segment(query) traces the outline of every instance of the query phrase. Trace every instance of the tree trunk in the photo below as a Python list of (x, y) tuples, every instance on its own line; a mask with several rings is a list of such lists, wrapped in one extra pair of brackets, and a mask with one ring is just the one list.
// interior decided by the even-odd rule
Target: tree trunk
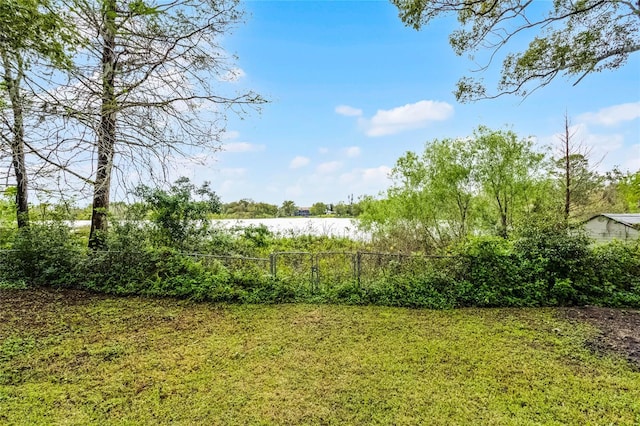
[(571, 137), (569, 129), (569, 120), (566, 114), (565, 117), (565, 128), (564, 145), (565, 165), (565, 195), (564, 218), (564, 223), (565, 227), (568, 226), (568, 222), (570, 213), (571, 201), (571, 178), (570, 155), (570, 141)]
[(500, 218), (500, 227), (499, 234), (502, 238), (507, 239), (508, 237), (508, 213), (506, 195), (505, 197), (504, 206), (501, 200), (499, 193), (495, 193), (495, 197), (498, 205)]
[(102, 93), (101, 116), (97, 145), (98, 151), (97, 166), (92, 209), (91, 229), (89, 239), (89, 247), (93, 249), (105, 248), (104, 235), (107, 229), (107, 218), (109, 206), (111, 174), (112, 170), (116, 135), (116, 114), (115, 79), (116, 65), (115, 44), (116, 28), (115, 24), (116, 0), (105, 0), (103, 4), (103, 25), (101, 29), (101, 35), (103, 43), (102, 64)]
[(20, 93), (20, 85), (23, 75), (23, 63), (21, 58), (16, 58), (17, 72), (15, 79), (12, 75), (7, 51), (1, 50), (0, 54), (2, 58), (4, 70), (4, 80), (9, 96), (11, 104), (13, 116), (13, 125), (11, 141), (12, 164), (16, 180), (16, 212), (18, 228), (25, 228), (29, 226), (28, 183), (25, 160), (24, 141), (23, 102)]

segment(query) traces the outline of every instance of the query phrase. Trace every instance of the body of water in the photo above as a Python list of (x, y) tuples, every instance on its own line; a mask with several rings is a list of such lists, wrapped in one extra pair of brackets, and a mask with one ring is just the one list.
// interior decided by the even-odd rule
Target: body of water
[[(212, 220), (212, 224), (226, 229), (231, 229), (237, 227), (244, 227), (265, 225), (272, 233), (285, 237), (292, 236), (306, 235), (340, 237), (348, 238), (356, 240), (368, 240), (371, 235), (358, 229), (357, 223), (354, 219), (344, 218), (310, 218), (292, 217), (290, 218), (241, 219), (226, 219)], [(91, 226), (89, 220), (70, 222), (70, 226), (78, 228)]]

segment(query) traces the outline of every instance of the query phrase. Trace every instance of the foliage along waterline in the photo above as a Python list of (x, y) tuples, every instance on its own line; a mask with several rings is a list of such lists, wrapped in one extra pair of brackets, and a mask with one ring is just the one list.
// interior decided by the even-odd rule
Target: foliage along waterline
[(188, 298), (196, 300), (255, 303), (316, 302), (439, 308), (470, 306), (543, 306), (594, 305), (640, 307), (640, 245), (615, 243), (593, 247), (585, 236), (553, 229), (536, 231), (512, 240), (495, 237), (475, 237), (451, 248), (447, 256), (424, 256), (368, 252), (363, 245), (346, 239), (305, 236), (293, 238), (276, 238), (265, 228), (248, 229), (243, 233), (233, 233), (216, 230), (200, 241), (198, 254), (155, 244), (153, 228), (129, 225), (115, 226), (107, 237), (108, 251), (88, 251), (80, 239), (62, 224), (51, 223), (17, 231), (0, 257), (0, 286), (15, 288), (42, 286), (60, 288), (77, 288), (113, 294)]

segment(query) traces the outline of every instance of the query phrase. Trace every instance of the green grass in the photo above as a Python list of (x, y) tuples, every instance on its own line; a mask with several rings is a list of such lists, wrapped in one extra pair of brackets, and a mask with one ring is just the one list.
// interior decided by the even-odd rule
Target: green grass
[(596, 330), (559, 320), (552, 309), (474, 309), (438, 311), (374, 307), (295, 305), (212, 305), (182, 301), (92, 296), (81, 292), (0, 291), (0, 423), (5, 424), (469, 424), (640, 424), (640, 374), (619, 358), (594, 355), (583, 344)]

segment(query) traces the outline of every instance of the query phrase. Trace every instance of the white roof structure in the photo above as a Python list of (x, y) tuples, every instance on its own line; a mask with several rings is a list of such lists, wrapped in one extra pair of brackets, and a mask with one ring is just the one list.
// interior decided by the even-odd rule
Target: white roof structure
[(602, 213), (593, 217), (603, 216), (620, 223), (630, 227), (636, 227), (640, 226), (640, 213), (632, 214), (622, 214)]

